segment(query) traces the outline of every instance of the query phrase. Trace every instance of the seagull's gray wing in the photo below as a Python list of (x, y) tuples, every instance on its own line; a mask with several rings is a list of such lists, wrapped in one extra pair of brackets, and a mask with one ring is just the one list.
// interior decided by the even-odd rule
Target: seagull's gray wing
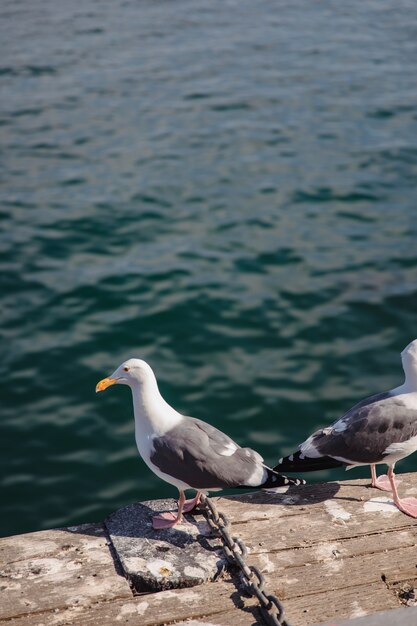
[(153, 441), (153, 450), (150, 459), (161, 471), (182, 481), (196, 489), (211, 489), (244, 486), (258, 486), (264, 483), (268, 476), (268, 472), (264, 466), (262, 457), (256, 452), (248, 448), (242, 448), (229, 437), (211, 425), (197, 419), (187, 417), (183, 421), (161, 437), (155, 437)]
[(362, 463), (367, 464), (381, 462), (391, 451), (390, 446), (407, 442), (417, 435), (417, 409), (409, 408), (404, 402), (401, 396), (392, 395), (388, 392), (367, 398), (352, 408), (331, 426), (317, 431), (310, 436), (300, 447), (301, 454), (309, 458), (328, 457), (342, 459), (350, 464)]

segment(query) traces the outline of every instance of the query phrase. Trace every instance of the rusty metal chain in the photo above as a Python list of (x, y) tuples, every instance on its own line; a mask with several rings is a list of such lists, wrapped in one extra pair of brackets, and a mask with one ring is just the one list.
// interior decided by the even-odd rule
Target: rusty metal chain
[(276, 595), (268, 593), (265, 587), (265, 580), (263, 575), (256, 566), (247, 564), (246, 559), (248, 551), (243, 541), (236, 537), (232, 537), (230, 533), (230, 523), (226, 515), (218, 511), (213, 502), (206, 495), (201, 495), (199, 506), (203, 513), (210, 527), (215, 534), (220, 537), (223, 543), (223, 549), (229, 563), (237, 566), (240, 570), (241, 579), (245, 591), (252, 596), (256, 596), (260, 604), (262, 616), (267, 625), (274, 626), (291, 626), (284, 618), (284, 607)]

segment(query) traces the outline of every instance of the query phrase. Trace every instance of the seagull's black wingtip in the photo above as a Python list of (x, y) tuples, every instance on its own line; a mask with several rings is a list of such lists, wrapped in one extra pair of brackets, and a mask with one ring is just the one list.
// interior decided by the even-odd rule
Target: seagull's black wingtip
[(275, 488), (283, 486), (298, 486), (306, 483), (305, 479), (298, 478), (294, 478), (286, 476), (268, 468), (268, 475), (267, 479), (261, 486), (262, 489)]

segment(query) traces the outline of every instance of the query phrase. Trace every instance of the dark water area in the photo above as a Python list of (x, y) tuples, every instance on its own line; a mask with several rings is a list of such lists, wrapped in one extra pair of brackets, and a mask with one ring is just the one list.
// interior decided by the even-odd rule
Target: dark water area
[[(236, 0), (218, 2), (86, 0), (80, 3), (15, 0), (1, 3), (0, 112), (0, 214), (1, 416), (0, 425), (1, 535), (95, 520), (134, 500), (175, 495), (175, 489), (156, 478), (136, 454), (130, 390), (118, 387), (96, 397), (95, 384), (127, 357), (147, 359), (156, 372), (163, 395), (178, 410), (211, 422), (245, 445), (254, 447), (272, 464), (318, 426), (329, 423), (362, 397), (401, 384), (400, 350), (417, 335), (417, 5), (413, 2), (271, 2)], [(309, 476), (313, 480), (345, 477), (343, 470)], [(416, 469), (415, 455), (398, 464), (399, 471)], [(352, 470), (348, 478), (366, 475), (368, 470)]]

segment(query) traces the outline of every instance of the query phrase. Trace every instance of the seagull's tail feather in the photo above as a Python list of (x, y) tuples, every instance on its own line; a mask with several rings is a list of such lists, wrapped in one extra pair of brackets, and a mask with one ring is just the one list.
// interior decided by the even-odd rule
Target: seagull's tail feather
[(260, 487), (263, 489), (274, 488), (282, 486), (287, 486), (291, 485), (296, 486), (307, 483), (306, 481), (300, 478), (292, 478), (288, 477), (266, 467), (268, 475), (266, 480)]
[(299, 450), (297, 452), (279, 460), (278, 464), (274, 467), (274, 471), (279, 472), (283, 471), (288, 472), (307, 472), (323, 470), (345, 466), (347, 464), (328, 456), (324, 456), (316, 458), (311, 458), (304, 455)]

